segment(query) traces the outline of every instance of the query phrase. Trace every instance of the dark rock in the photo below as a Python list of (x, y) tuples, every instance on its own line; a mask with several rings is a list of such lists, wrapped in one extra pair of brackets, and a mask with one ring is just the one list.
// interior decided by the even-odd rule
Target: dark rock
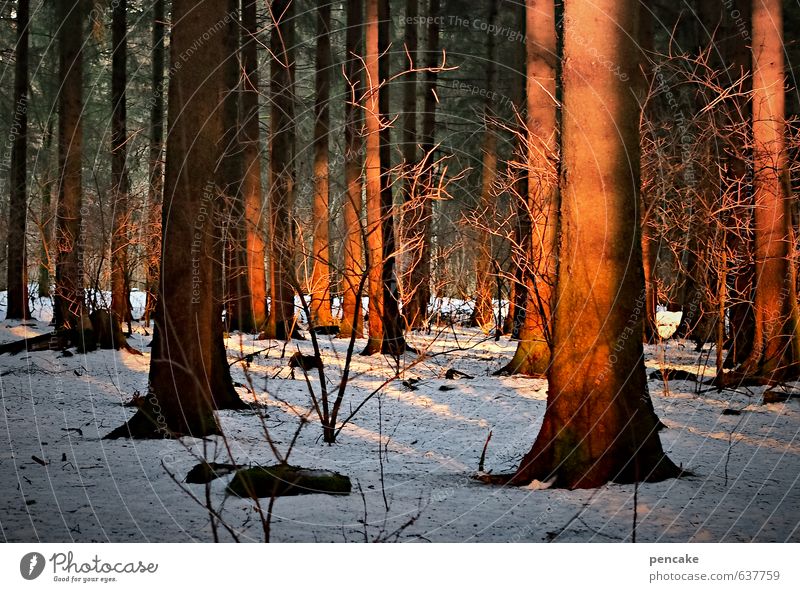
[(206, 484), (216, 479), (229, 474), (237, 470), (238, 466), (233, 464), (219, 463), (214, 462), (208, 463), (204, 461), (196, 465), (190, 470), (185, 479), (185, 483), (196, 484)]
[(320, 493), (335, 495), (348, 495), (352, 489), (351, 481), (348, 477), (331, 471), (310, 469), (283, 464), (267, 467), (256, 467), (238, 470), (227, 488), (228, 493), (245, 498), (266, 498)]

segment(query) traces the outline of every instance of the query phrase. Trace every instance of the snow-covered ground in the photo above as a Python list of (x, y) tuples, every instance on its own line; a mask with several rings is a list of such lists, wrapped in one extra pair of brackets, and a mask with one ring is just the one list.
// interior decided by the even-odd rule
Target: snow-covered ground
[[(546, 381), (519, 377), (492, 377), (514, 352), (515, 343), (504, 338), (497, 342), (476, 332), (461, 329), (430, 336), (409, 336), (414, 346), (429, 353), (423, 361), (408, 353), (402, 365), (410, 367), (363, 406), (332, 446), (323, 443), (316, 415), (302, 429), (289, 459), (292, 464), (339, 471), (351, 477), (355, 490), (347, 497), (316, 495), (281, 498), (275, 502), (271, 533), (272, 541), (360, 541), (382, 539), (405, 541), (629, 541), (634, 517), (634, 486), (612, 485), (589, 491), (540, 490), (489, 486), (471, 480), (491, 429), (485, 469), (500, 472), (512, 470), (535, 439), (545, 409)], [(122, 404), (146, 390), (150, 338), (140, 326), (131, 341), (145, 356), (105, 351), (65, 357), (57, 351), (0, 357), (0, 394), (2, 401), (0, 460), (0, 537), (7, 541), (211, 541), (212, 533), (207, 510), (190, 497), (205, 498), (205, 486), (179, 483), (200, 457), (245, 465), (272, 464), (276, 461), (265, 439), (264, 425), (280, 450), (285, 453), (311, 401), (301, 371), (293, 381), (285, 364), (293, 351), (312, 352), (310, 341), (289, 343), (254, 342), (237, 334), (226, 340), (231, 360), (256, 351), (249, 369), (234, 365), (234, 381), (256, 388), (239, 387), (242, 398), (264, 404), (260, 409), (219, 414), (227, 439), (138, 441), (100, 439), (133, 413)], [(671, 458), (696, 476), (638, 487), (636, 541), (800, 541), (800, 402), (761, 405), (762, 388), (717, 392), (691, 382), (650, 380), (649, 386), (657, 411), (669, 428), (660, 435)], [(263, 527), (253, 502), (224, 495), (228, 477), (213, 481), (210, 494), (214, 508), (243, 541), (263, 540)], [(355, 357), (341, 415), (342, 419), (393, 374), (392, 362), (380, 356)], [(692, 343), (667, 341), (647, 349), (648, 372), (667, 366), (703, 373), (706, 361), (713, 365), (713, 352), (696, 353)], [(339, 382), (347, 342), (320, 336), (330, 390)], [(1, 322), (0, 343), (51, 330), (45, 322)], [(445, 379), (449, 367), (470, 374), (475, 379)], [(660, 313), (665, 332), (676, 315)], [(312, 387), (320, 392), (315, 371), (308, 376)], [(220, 526), (220, 539), (231, 540), (230, 534)], [(741, 410), (741, 415), (722, 415), (725, 409)]]

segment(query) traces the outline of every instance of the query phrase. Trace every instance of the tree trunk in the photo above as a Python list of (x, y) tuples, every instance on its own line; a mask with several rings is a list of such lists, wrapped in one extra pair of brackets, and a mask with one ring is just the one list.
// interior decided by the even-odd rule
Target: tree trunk
[(27, 208), (27, 150), (28, 68), (30, 7), (28, 0), (18, 0), (17, 5), (17, 36), (14, 87), (14, 110), (11, 128), (12, 143), (8, 235), (7, 268), (7, 319), (31, 319), (28, 295), (26, 238)]
[(362, 115), (358, 102), (363, 88), (360, 57), (363, 53), (363, 25), (362, 21), (363, 5), (362, 0), (347, 0), (346, 52), (345, 72), (349, 87), (345, 107), (345, 158), (344, 167), (346, 194), (343, 210), (345, 228), (342, 318), (338, 337), (349, 338), (355, 333), (357, 337), (363, 336), (363, 316), (359, 288), (364, 271), (362, 260), (363, 252), (364, 230), (361, 223), (362, 209), (362, 154), (363, 142), (361, 137)]
[(83, 56), (85, 5), (83, 0), (62, 1), (58, 4), (61, 26), (59, 34), (60, 72), (59, 85), (59, 194), (56, 225), (56, 242), (57, 246), (54, 309), (56, 329), (77, 329), (84, 314), (85, 298), (83, 287), (83, 269), (81, 241), (82, 166)]
[(555, 8), (553, 0), (527, 0), (526, 18), (527, 72), (527, 161), (528, 165), (527, 188), (527, 215), (530, 222), (531, 236), (527, 238), (528, 256), (524, 264), (527, 297), (524, 322), (520, 332), (520, 340), (514, 357), (506, 368), (509, 373), (519, 373), (534, 376), (544, 376), (550, 363), (550, 343), (552, 339), (551, 299), (556, 272), (558, 193), (556, 169), (558, 157), (556, 86), (556, 31)]
[(381, 121), (379, 109), (379, 88), (380, 84), (379, 61), (379, 0), (366, 0), (365, 17), (365, 64), (367, 81), (365, 113), (366, 121), (366, 139), (365, 172), (367, 224), (366, 229), (367, 263), (369, 277), (368, 292), (368, 342), (363, 354), (370, 355), (381, 350), (384, 335), (383, 318), (383, 234), (382, 230), (380, 137)]
[[(156, 336), (152, 350), (148, 396), (145, 404), (127, 424), (113, 431), (108, 437), (159, 437), (185, 435), (200, 437), (220, 432), (213, 410), (213, 360), (218, 334), (214, 316), (220, 309), (214, 298), (218, 276), (213, 261), (221, 262), (222, 250), (218, 238), (216, 169), (224, 148), (219, 141), (223, 134), (223, 113), (217, 106), (224, 91), (225, 33), (226, 3), (214, 1), (173, 0), (170, 54), (172, 66), (169, 89), (167, 149), (163, 215), (163, 256), (156, 315)], [(199, 46), (195, 41), (204, 37), (209, 40)]]
[(127, 167), (126, 96), (127, 76), (127, 0), (119, 0), (113, 4), (112, 27), (112, 87), (111, 91), (112, 111), (111, 163), (112, 173), (112, 201), (113, 205), (111, 239), (111, 310), (120, 323), (131, 321), (131, 310), (128, 281), (128, 247), (130, 240), (128, 204), (129, 182)]
[(226, 47), (225, 76), (225, 94), (222, 101), (224, 134), (221, 139), (224, 149), (220, 171), (220, 185), (225, 206), (220, 213), (225, 222), (221, 237), (225, 244), (226, 275), (220, 286), (220, 300), (225, 302), (227, 323), (231, 331), (254, 332), (254, 323), (248, 274), (245, 201), (242, 191), (243, 167), (239, 111), (240, 98), (240, 39), (239, 0), (227, 0), (229, 18), (225, 38)]
[(741, 370), (769, 381), (779, 381), (796, 376), (800, 365), (800, 332), (798, 326), (797, 296), (791, 259), (793, 240), (791, 217), (791, 198), (788, 180), (787, 157), (785, 143), (785, 81), (782, 6), (781, 0), (754, 0), (752, 7), (753, 112), (755, 276), (755, 334), (751, 354)]
[[(479, 229), (477, 240), (476, 269), (476, 288), (475, 305), (470, 320), (470, 324), (488, 332), (494, 324), (492, 293), (494, 284), (492, 273), (492, 264), (493, 258), (491, 234)], [(482, 185), (478, 213), (483, 225), (492, 225), (494, 188), (497, 168), (497, 136), (493, 120), (492, 99), (493, 93), (486, 92), (484, 111), (484, 131), (482, 170)], [(495, 35), (488, 35), (487, 42), (486, 76), (485, 89), (494, 89), (495, 55)], [(495, 26), (498, 11), (497, 0), (490, 0), (487, 23), (490, 28)]]
[[(644, 291), (639, 215), (639, 104), (630, 86), (639, 65), (636, 32), (638, 1), (600, 0), (591, 3), (565, 0), (563, 156), (561, 178), (561, 259), (557, 289), (552, 363), (549, 372), (548, 400), (542, 428), (531, 451), (526, 455), (511, 482), (518, 484), (554, 478), (554, 485), (569, 488), (596, 487), (608, 482), (652, 481), (677, 476), (679, 471), (662, 451), (655, 417), (649, 408), (642, 340), (644, 307), (636, 301)], [(608, 69), (596, 67), (597, 54), (605, 56), (628, 75), (627, 83)]]
[[(406, 351), (406, 343), (404, 337), (405, 322), (402, 317), (399, 278), (396, 264), (397, 260), (394, 215), (394, 204), (391, 174), (391, 153), (392, 149), (391, 134), (391, 125), (381, 126), (379, 135), (380, 143), (380, 212), (383, 251), (381, 272), (383, 296), (383, 336), (381, 348), (382, 353), (398, 357)], [(390, 111), (389, 88), (390, 70), (391, 18), (388, 0), (379, 0), (379, 79), (382, 84), (379, 94), (379, 113), (387, 117)]]
[(423, 109), (421, 127), (420, 147), (421, 157), (425, 164), (419, 171), (422, 176), (420, 187), (427, 194), (422, 196), (415, 195), (415, 209), (411, 222), (413, 237), (409, 239), (414, 245), (418, 245), (411, 256), (410, 268), (408, 272), (410, 296), (406, 304), (405, 317), (410, 328), (422, 328), (428, 317), (428, 309), (431, 293), (431, 226), (435, 193), (434, 177), (436, 116), (437, 97), (436, 92), (438, 73), (433, 69), (439, 64), (439, 26), (437, 18), (440, 11), (440, 0), (429, 0), (428, 5), (427, 35), (425, 50), (426, 57), (423, 87)]
[(361, 129), (362, 121), (361, 109), (357, 103), (360, 99), (363, 86), (360, 57), (363, 53), (363, 0), (347, 0), (347, 31), (345, 35), (345, 75), (348, 86), (344, 110), (345, 126), (344, 130), (345, 142), (344, 169), (345, 184), (344, 221), (345, 232), (343, 253), (342, 288), (342, 320), (339, 326), (339, 337), (349, 338), (355, 333), (357, 337), (362, 337), (364, 330), (364, 316), (361, 311), (361, 298), (358, 290), (364, 271), (362, 260), (364, 253), (364, 230), (361, 224), (361, 213), (363, 206), (361, 195), (362, 184), (361, 179), (363, 164)]
[(313, 218), (314, 223), (311, 286), (311, 323), (315, 326), (323, 327), (332, 325), (330, 290), (329, 207), (329, 136), (330, 116), (329, 109), (330, 81), (332, 62), (330, 35), (331, 5), (327, 2), (319, 5), (317, 14), (316, 49), (316, 85), (314, 143), (314, 175)]
[(52, 147), (54, 134), (53, 123), (55, 116), (51, 114), (48, 120), (47, 129), (43, 143), (43, 151), (46, 161), (46, 171), (45, 178), (41, 185), (41, 200), (39, 226), (41, 243), (40, 250), (38, 276), (38, 298), (51, 298), (51, 268), (52, 264), (51, 257), (53, 242), (53, 214), (52, 210), (53, 192), (57, 186), (55, 181), (58, 177), (57, 164), (57, 158), (54, 158)]
[(417, 80), (419, 0), (406, 0), (405, 7), (404, 50), (407, 57), (407, 67), (409, 71), (402, 79), (403, 96), (402, 131), (401, 147), (403, 156), (403, 204), (400, 224), (401, 238), (401, 251), (398, 255), (404, 313), (409, 328), (422, 328), (424, 319), (418, 317), (419, 313), (414, 307), (416, 303), (414, 296), (417, 288), (411, 280), (410, 272), (420, 254), (421, 240), (419, 234), (422, 211), (421, 204), (425, 197), (426, 189), (420, 183), (424, 180), (416, 175), (418, 162), (417, 151)]
[(151, 314), (154, 312), (159, 279), (161, 251), (161, 225), (163, 190), (163, 174), (162, 157), (163, 153), (164, 77), (165, 52), (164, 48), (165, 32), (165, 13), (164, 0), (154, 0), (153, 9), (152, 40), (152, 72), (151, 79), (152, 101), (150, 105), (150, 135), (148, 173), (149, 178), (147, 204), (146, 249), (146, 285), (147, 297), (143, 321), (149, 326)]
[(247, 266), (247, 277), (249, 284), (250, 304), (252, 308), (252, 331), (260, 330), (267, 321), (266, 294), (265, 247), (262, 228), (264, 217), (261, 177), (261, 152), (259, 117), (258, 39), (257, 0), (242, 0), (242, 38), (241, 57), (244, 76), (241, 92), (241, 101), (240, 142), (243, 160), (243, 174), (241, 190), (245, 206), (245, 219)]
[(293, 189), (294, 182), (293, 163), (295, 134), (294, 127), (294, 2), (290, 0), (272, 0), (270, 7), (273, 23), (270, 44), (271, 58), (270, 63), (271, 125), (269, 174), (270, 256), (270, 294), (272, 303), (266, 329), (261, 337), (288, 340), (295, 331), (294, 288), (295, 283), (293, 260), (292, 221)]

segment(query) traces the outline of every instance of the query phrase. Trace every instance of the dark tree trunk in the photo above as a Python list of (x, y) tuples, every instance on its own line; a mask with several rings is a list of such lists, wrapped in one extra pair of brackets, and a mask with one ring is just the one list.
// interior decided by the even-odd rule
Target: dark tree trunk
[(30, 13), (28, 0), (18, 0), (17, 5), (17, 36), (14, 87), (14, 109), (11, 127), (12, 144), (8, 234), (7, 267), (7, 319), (31, 319), (28, 295), (26, 238), (27, 210), (27, 136), (29, 25)]
[[(492, 264), (493, 258), (491, 234), (479, 229), (476, 243), (477, 251), (475, 264), (476, 292), (474, 309), (469, 323), (487, 331), (494, 325), (493, 303), (492, 296), (494, 281), (492, 274)], [(482, 185), (478, 215), (484, 225), (492, 224), (494, 182), (496, 177), (497, 165), (497, 138), (495, 126), (492, 120), (494, 116), (492, 108), (492, 93), (487, 91), (484, 108), (484, 123), (485, 129), (482, 150), (483, 154), (481, 179)], [(488, 35), (487, 44), (486, 75), (485, 89), (494, 89), (496, 64), (495, 55), (495, 35)], [(494, 27), (498, 11), (497, 0), (490, 0), (488, 22), (490, 27)]]
[(348, 85), (345, 108), (345, 157), (344, 168), (346, 191), (343, 216), (346, 231), (343, 259), (343, 294), (342, 315), (339, 337), (349, 338), (355, 333), (357, 337), (363, 336), (363, 316), (359, 288), (362, 276), (365, 272), (363, 265), (364, 231), (361, 220), (363, 207), (362, 196), (363, 141), (362, 136), (363, 115), (361, 108), (357, 103), (360, 99), (363, 88), (363, 77), (360, 57), (364, 55), (363, 44), (363, 0), (347, 0), (347, 13), (345, 73)]
[[(163, 256), (156, 315), (156, 332), (151, 359), (148, 396), (145, 404), (127, 424), (112, 432), (108, 437), (156, 437), (190, 435), (197, 437), (219, 433), (212, 390), (218, 388), (218, 381), (211, 374), (215, 373), (214, 359), (219, 337), (218, 326), (214, 319), (220, 309), (215, 296), (219, 273), (213, 262), (221, 262), (222, 250), (218, 240), (218, 207), (217, 168), (224, 148), (219, 141), (223, 134), (223, 117), (218, 105), (224, 89), (225, 31), (226, 3), (214, 1), (173, 0), (170, 55), (173, 66), (169, 88), (167, 149), (163, 215)], [(209, 40), (197, 48), (193, 44), (205, 35)]]
[(415, 309), (416, 303), (415, 294), (417, 287), (412, 281), (410, 271), (414, 268), (421, 249), (421, 239), (419, 235), (422, 211), (422, 201), (425, 197), (426, 190), (420, 183), (424, 180), (415, 176), (418, 163), (417, 150), (417, 95), (418, 39), (419, 0), (406, 0), (405, 9), (404, 50), (408, 58), (406, 62), (409, 71), (402, 79), (403, 96), (402, 131), (401, 147), (403, 156), (403, 205), (400, 223), (401, 241), (401, 251), (398, 255), (398, 267), (400, 273), (404, 313), (408, 328), (422, 328), (424, 320)]
[(329, 207), (329, 133), (330, 119), (329, 104), (332, 61), (330, 37), (331, 5), (326, 2), (319, 4), (317, 13), (316, 50), (316, 84), (314, 140), (314, 189), (312, 218), (314, 226), (313, 235), (312, 269), (310, 290), (311, 296), (311, 323), (315, 326), (323, 327), (332, 325), (330, 290)]
[(65, 1), (58, 3), (60, 24), (59, 39), (59, 188), (56, 225), (56, 268), (54, 310), (56, 329), (78, 329), (84, 312), (85, 300), (83, 285), (84, 276), (81, 243), (82, 164), (83, 58), (85, 7), (84, 0)]
[[(381, 273), (383, 296), (383, 336), (381, 351), (396, 357), (401, 355), (407, 350), (404, 335), (405, 322), (400, 312), (401, 300), (397, 264), (394, 213), (394, 204), (391, 175), (391, 126), (382, 126), (379, 134), (380, 146), (380, 211), (383, 253)], [(379, 0), (379, 28), (378, 41), (380, 58), (379, 63), (379, 79), (383, 84), (379, 96), (379, 113), (385, 117), (389, 114), (390, 106), (388, 81), (390, 77), (390, 65), (389, 50), (391, 41), (391, 17), (389, 7), (389, 0)]]
[(435, 195), (434, 177), (436, 117), (437, 97), (436, 93), (438, 73), (435, 69), (439, 62), (439, 21), (437, 20), (440, 10), (439, 0), (428, 0), (425, 71), (422, 87), (423, 97), (423, 109), (421, 126), (420, 149), (424, 165), (419, 172), (423, 175), (420, 185), (427, 195), (415, 197), (417, 201), (415, 212), (412, 220), (414, 244), (419, 245), (411, 260), (411, 266), (408, 275), (412, 293), (408, 301), (405, 317), (410, 327), (419, 329), (428, 318), (428, 307), (431, 295), (431, 226), (433, 214), (433, 203)]
[(147, 215), (146, 238), (146, 282), (147, 300), (143, 320), (149, 326), (151, 315), (154, 311), (160, 271), (161, 245), (161, 226), (163, 190), (163, 125), (164, 115), (165, 13), (164, 0), (154, 0), (152, 30), (152, 70), (151, 79), (152, 101), (150, 105), (150, 141), (149, 145)]
[(52, 209), (53, 191), (57, 188), (56, 179), (58, 178), (57, 159), (53, 154), (53, 139), (54, 135), (53, 124), (56, 116), (51, 114), (48, 120), (47, 129), (43, 143), (43, 151), (46, 161), (46, 175), (41, 187), (41, 200), (39, 226), (40, 236), (40, 249), (38, 275), (38, 297), (43, 298), (51, 298), (51, 269), (52, 263), (51, 258), (53, 242), (53, 223), (54, 217)]
[[(633, 89), (609, 70), (596, 67), (596, 54), (609, 56), (634, 84), (639, 63), (635, 34), (639, 4), (636, 0), (596, 0), (591, 3), (569, 0), (565, 3), (564, 88), (561, 194), (561, 243), (554, 330), (553, 356), (548, 378), (548, 400), (542, 427), (531, 451), (525, 456), (511, 482), (518, 484), (554, 478), (554, 485), (569, 488), (596, 487), (608, 482), (654, 481), (679, 475), (679, 471), (664, 453), (657, 433), (657, 420), (649, 407), (642, 341), (644, 306), (635, 304), (644, 287), (639, 216), (639, 105)], [(598, 101), (606, 108), (597, 110)]]
[(271, 129), (269, 157), (270, 270), (271, 304), (269, 318), (263, 337), (288, 340), (295, 331), (294, 297), (295, 273), (293, 262), (292, 217), (294, 174), (293, 169), (295, 132), (294, 123), (294, 18), (295, 9), (293, 0), (272, 0), (270, 7), (273, 24), (270, 43), (271, 58), (270, 63)]
[(225, 94), (222, 101), (224, 134), (221, 139), (224, 149), (220, 171), (220, 186), (223, 192), (224, 207), (221, 213), (225, 228), (221, 237), (225, 244), (226, 276), (219, 296), (225, 303), (229, 330), (250, 332), (254, 331), (251, 296), (249, 288), (246, 234), (246, 219), (244, 198), (242, 192), (243, 166), (243, 154), (240, 142), (239, 118), (240, 72), (240, 25), (238, 15), (239, 0), (227, 0), (229, 17), (225, 39), (226, 46), (225, 77)]
[(127, 169), (126, 93), (127, 81), (127, 0), (119, 0), (113, 4), (112, 27), (112, 87), (111, 91), (112, 111), (111, 161), (112, 175), (112, 198), (113, 202), (111, 248), (111, 310), (120, 323), (131, 321), (131, 310), (128, 281), (128, 247), (130, 239), (128, 204), (129, 180)]

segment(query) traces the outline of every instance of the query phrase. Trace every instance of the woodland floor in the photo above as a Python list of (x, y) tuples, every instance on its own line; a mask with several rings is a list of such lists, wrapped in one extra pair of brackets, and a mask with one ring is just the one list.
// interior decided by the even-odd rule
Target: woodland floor
[[(441, 335), (410, 335), (412, 345), (431, 354), (457, 348), (454, 352), (429, 357), (408, 370), (364, 405), (332, 446), (324, 444), (315, 414), (302, 429), (289, 459), (292, 464), (339, 471), (351, 477), (355, 490), (348, 496), (311, 495), (281, 498), (274, 505), (272, 541), (362, 541), (368, 539), (411, 541), (629, 541), (634, 515), (634, 486), (613, 484), (594, 490), (572, 491), (488, 486), (472, 481), (489, 429), (493, 432), (485, 461), (486, 471), (512, 471), (535, 439), (545, 408), (546, 380), (492, 376), (512, 355), (516, 343), (504, 338), (496, 342), (475, 331), (442, 329)], [(213, 540), (208, 514), (181, 487), (203, 499), (205, 486), (178, 484), (200, 457), (231, 462), (221, 438), (147, 441), (101, 440), (102, 436), (125, 421), (134, 411), (122, 404), (146, 390), (150, 339), (139, 326), (130, 342), (145, 355), (106, 351), (64, 357), (59, 351), (0, 356), (0, 430), (0, 540), (49, 542), (132, 541), (175, 542)], [(761, 405), (763, 388), (699, 392), (709, 388), (691, 381), (649, 380), (656, 411), (668, 428), (660, 433), (669, 456), (696, 476), (638, 487), (636, 540), (640, 542), (726, 541), (800, 541), (800, 401)], [(283, 344), (234, 335), (226, 341), (231, 360), (261, 349), (247, 371), (257, 393), (239, 387), (242, 398), (264, 404), (259, 410), (221, 412), (220, 417), (234, 461), (243, 465), (274, 464), (259, 414), (269, 414), (264, 422), (280, 450), (286, 450), (311, 399), (301, 370), (292, 381), (285, 363), (293, 351), (312, 352), (310, 341), (290, 342), (282, 359)], [(211, 501), (242, 541), (262, 541), (264, 532), (253, 502), (224, 495), (228, 476), (211, 483)], [(688, 342), (668, 340), (646, 348), (648, 373), (665, 366), (713, 375), (714, 353), (707, 348), (699, 355)], [(391, 361), (380, 356), (356, 357), (342, 412), (342, 419), (393, 373)], [(320, 335), (330, 386), (338, 382), (348, 343)], [(51, 330), (45, 322), (4, 322), (0, 322), (0, 343)], [(448, 380), (444, 375), (451, 367), (475, 377)], [(666, 335), (676, 315), (664, 313), (659, 316)], [(234, 381), (249, 383), (240, 364), (234, 365)], [(315, 370), (308, 375), (311, 387), (320, 390)], [(401, 381), (418, 378), (412, 391)], [(407, 354), (403, 365), (413, 364), (417, 356)], [(741, 410), (741, 415), (722, 414), (725, 409)], [(220, 539), (232, 539), (221, 527)], [(49, 321), (47, 306), (40, 316)]]

